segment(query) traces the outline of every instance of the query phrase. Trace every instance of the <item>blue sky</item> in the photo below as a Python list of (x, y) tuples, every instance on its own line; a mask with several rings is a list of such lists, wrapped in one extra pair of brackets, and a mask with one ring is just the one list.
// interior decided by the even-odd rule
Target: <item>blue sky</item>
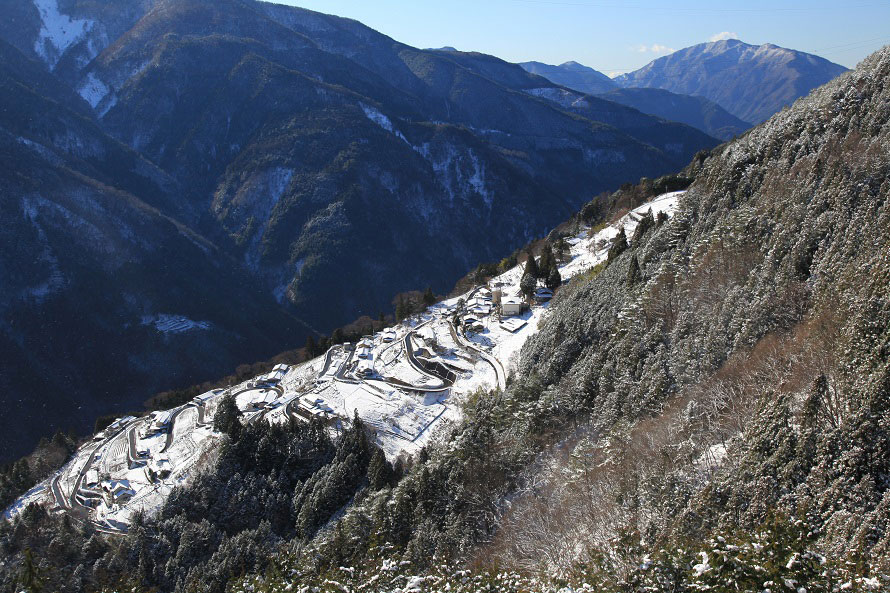
[(751, 0), (746, 1), (682, 0), (673, 3), (639, 0), (454, 0), (446, 2), (425, 0), (274, 0), (328, 13), (353, 18), (402, 42), (418, 47), (452, 46), (465, 51), (482, 51), (514, 62), (532, 60), (553, 63), (574, 60), (610, 74), (639, 68), (658, 56), (720, 36), (733, 36), (752, 44), (771, 43), (816, 54), (849, 67), (883, 45), (890, 43), (890, 1), (844, 0), (825, 1)]

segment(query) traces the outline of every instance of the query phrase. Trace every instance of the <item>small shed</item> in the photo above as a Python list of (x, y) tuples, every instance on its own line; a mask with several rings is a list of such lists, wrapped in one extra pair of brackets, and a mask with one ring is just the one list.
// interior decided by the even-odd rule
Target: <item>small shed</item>
[(87, 471), (85, 478), (85, 484), (89, 487), (96, 487), (99, 482), (99, 473), (97, 469), (92, 468)]
[(504, 316), (513, 316), (521, 314), (523, 303), (518, 297), (503, 297), (501, 301), (501, 311)]
[(500, 323), (500, 326), (509, 332), (514, 333), (528, 324), (525, 320), (515, 318), (511, 318), (505, 320)]

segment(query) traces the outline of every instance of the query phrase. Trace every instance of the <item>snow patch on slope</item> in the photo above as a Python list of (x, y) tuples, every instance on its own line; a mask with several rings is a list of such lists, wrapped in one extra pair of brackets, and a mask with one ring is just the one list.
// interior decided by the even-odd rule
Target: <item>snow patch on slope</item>
[(590, 107), (584, 95), (564, 89), (552, 87), (528, 89), (525, 92), (530, 95), (546, 99), (559, 105), (565, 109)]
[(162, 314), (142, 316), (141, 323), (143, 326), (152, 325), (161, 333), (170, 334), (182, 333), (192, 330), (205, 330), (210, 329), (212, 323), (205, 321), (194, 321), (182, 315)]
[(493, 201), (493, 195), (485, 186), (485, 170), (484, 163), (480, 162), (475, 153), (471, 151), (469, 154), (473, 169), (472, 173), (468, 180), (468, 182), (475, 192), (482, 197), (486, 207), (490, 208)]
[(53, 69), (61, 57), (68, 48), (82, 39), (94, 26), (94, 21), (87, 19), (76, 19), (61, 13), (59, 9), (57, 0), (34, 0), (34, 5), (40, 14), (41, 22), (41, 27), (34, 45), (35, 52)]
[(464, 153), (460, 151), (452, 144), (448, 143), (443, 146), (432, 147), (428, 142), (420, 146), (411, 146), (414, 150), (428, 161), (449, 198), (449, 203), (453, 206), (457, 198), (466, 199), (474, 192), (483, 198), (483, 202), (487, 209), (491, 208), (494, 198), (494, 193), (486, 187), (485, 176), (485, 165), (478, 157), (473, 150), (469, 149)]
[(390, 119), (384, 114), (378, 110), (363, 103), (359, 103), (367, 118), (375, 123), (385, 130), (407, 143), (409, 142), (399, 130), (395, 129)]
[(252, 218), (260, 222), (256, 231), (252, 234), (248, 248), (245, 253), (245, 263), (252, 269), (259, 269), (262, 247), (261, 242), (269, 223), (273, 211), (289, 184), (295, 171), (288, 168), (276, 167), (261, 172), (245, 186), (245, 192), (240, 192), (236, 198), (236, 205), (249, 205), (249, 210), (245, 214), (245, 219)]
[(110, 90), (94, 73), (90, 72), (83, 80), (77, 89), (78, 93), (89, 103), (91, 107), (95, 109), (109, 94)]
[(43, 248), (41, 253), (35, 255), (33, 265), (38, 267), (45, 266), (47, 271), (46, 279), (39, 284), (26, 288), (22, 296), (41, 302), (49, 295), (62, 289), (65, 284), (65, 279), (61, 272), (58, 260), (51, 249), (44, 230), (38, 219), (39, 213), (39, 203), (43, 200), (38, 197), (34, 198), (24, 197), (21, 202), (23, 215), (35, 228), (39, 241)]

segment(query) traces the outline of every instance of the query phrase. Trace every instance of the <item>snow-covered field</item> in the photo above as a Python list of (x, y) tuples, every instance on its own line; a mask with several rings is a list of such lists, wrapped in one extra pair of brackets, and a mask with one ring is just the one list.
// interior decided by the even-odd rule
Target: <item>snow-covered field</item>
[[(324, 420), (334, 435), (357, 413), (374, 433), (374, 439), (390, 459), (415, 454), (450, 424), (461, 420), (461, 400), (477, 390), (504, 389), (507, 375), (515, 370), (519, 351), (548, 313), (548, 302), (532, 305), (519, 315), (501, 317), (492, 290), (500, 291), (501, 298), (520, 296), (519, 284), (523, 270), (522, 264), (463, 295), (439, 303), (396, 326), (352, 344), (334, 345), (325, 355), (293, 367), (278, 365), (270, 372), (234, 386), (212, 390), (175, 409), (145, 417), (120, 419), (82, 446), (58, 473), (30, 491), (3, 513), (6, 518), (14, 516), (32, 502), (71, 512), (76, 517), (92, 521), (98, 528), (111, 533), (125, 532), (134, 512), (156, 512), (174, 487), (186, 483), (210, 462), (221, 436), (212, 430), (212, 419), (221, 398), (232, 393), (245, 423), (308, 422), (312, 417)], [(630, 237), (645, 211), (672, 213), (682, 192), (661, 195), (594, 234), (584, 227), (568, 240), (571, 255), (559, 267), (564, 282), (604, 261), (610, 244), (622, 226)], [(173, 332), (201, 328), (201, 324), (180, 316), (160, 315), (146, 320), (160, 331)], [(467, 315), (475, 318), (467, 329)]]
[(195, 321), (181, 315), (161, 314), (151, 316), (144, 316), (141, 321), (143, 325), (153, 325), (159, 332), (166, 333), (179, 333), (189, 331), (195, 329), (210, 329), (211, 323), (204, 321)]

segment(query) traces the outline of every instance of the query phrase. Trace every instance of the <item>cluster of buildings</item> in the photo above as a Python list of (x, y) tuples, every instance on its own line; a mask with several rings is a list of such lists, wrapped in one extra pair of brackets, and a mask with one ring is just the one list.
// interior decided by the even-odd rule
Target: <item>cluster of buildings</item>
[(271, 385), (277, 385), (284, 377), (287, 373), (290, 367), (286, 364), (277, 364), (270, 372), (258, 378), (258, 383), (265, 383)]
[(167, 410), (165, 411), (158, 411), (152, 412), (140, 435), (141, 438), (147, 438), (162, 433), (167, 432), (170, 428), (174, 410)]

